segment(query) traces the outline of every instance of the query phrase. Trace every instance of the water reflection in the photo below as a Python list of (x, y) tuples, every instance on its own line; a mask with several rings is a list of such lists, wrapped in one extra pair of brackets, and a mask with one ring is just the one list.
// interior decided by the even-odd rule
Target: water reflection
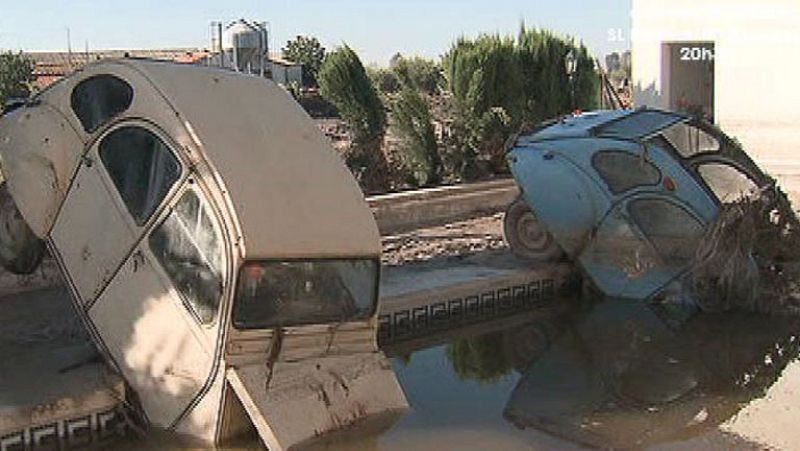
[(794, 334), (800, 324), (796, 319), (736, 313), (701, 315), (681, 307), (659, 308), (637, 302), (605, 300), (561, 322), (537, 322), (452, 343), (444, 351), (460, 377), (490, 384), (517, 371), (519, 379), (509, 397), (503, 413), (505, 419), (519, 428), (545, 432), (579, 444), (602, 448), (637, 447), (686, 439), (713, 429), (733, 416), (749, 401), (762, 396), (776, 380), (786, 365), (798, 355), (798, 341)]
[[(394, 368), (412, 407), (404, 416), (380, 418), (321, 439), (303, 449), (322, 450), (558, 449), (593, 447), (607, 448), (732, 449), (760, 448), (775, 443), (790, 450), (800, 445), (800, 433), (794, 425), (800, 403), (800, 341), (795, 334), (800, 328), (800, 319), (737, 313), (696, 314), (693, 310), (679, 307), (649, 306), (638, 301), (577, 301), (565, 310), (522, 314), (441, 331), (429, 341), (420, 336), (386, 346), (385, 351), (394, 358)], [(170, 440), (146, 440), (126, 449), (179, 449)], [(256, 438), (233, 449), (262, 449)], [(780, 406), (780, 412), (762, 405)]]

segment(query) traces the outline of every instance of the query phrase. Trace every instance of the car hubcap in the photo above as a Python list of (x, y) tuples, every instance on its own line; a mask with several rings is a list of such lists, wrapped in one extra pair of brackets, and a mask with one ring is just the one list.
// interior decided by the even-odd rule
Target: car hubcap
[(547, 246), (549, 238), (547, 232), (535, 216), (531, 213), (525, 213), (519, 220), (517, 224), (517, 230), (520, 241), (526, 248), (534, 250), (540, 250)]

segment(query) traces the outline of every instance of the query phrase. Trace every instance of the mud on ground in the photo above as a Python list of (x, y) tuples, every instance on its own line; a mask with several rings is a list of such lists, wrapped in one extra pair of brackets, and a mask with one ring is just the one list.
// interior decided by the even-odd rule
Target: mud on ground
[(435, 227), (419, 229), (406, 233), (382, 237), (383, 252), (382, 259), (384, 265), (394, 266), (413, 261), (422, 261), (437, 257), (447, 257), (462, 256), (486, 250), (506, 248), (502, 235), (502, 213), (498, 213), (491, 216), (483, 216)]

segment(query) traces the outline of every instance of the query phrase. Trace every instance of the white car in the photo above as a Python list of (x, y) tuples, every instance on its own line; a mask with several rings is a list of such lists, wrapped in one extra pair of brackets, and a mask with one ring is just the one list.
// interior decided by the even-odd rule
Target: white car
[(391, 367), (375, 343), (381, 245), (377, 226), (354, 178), (313, 122), (287, 92), (270, 80), (209, 67), (129, 59), (95, 63), (49, 87), (28, 103), (0, 117), (0, 156), (7, 187), (2, 244), (5, 265), (20, 272), (30, 271), (39, 258), (40, 240), (46, 241), (71, 290), (74, 304), (100, 351), (131, 387), (129, 402), (149, 424), (219, 444), (253, 426), (270, 449), (282, 449), (373, 414), (408, 407)]

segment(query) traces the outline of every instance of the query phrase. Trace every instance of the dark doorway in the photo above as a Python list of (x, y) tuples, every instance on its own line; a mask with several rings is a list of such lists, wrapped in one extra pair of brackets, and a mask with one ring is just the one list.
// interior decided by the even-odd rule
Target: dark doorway
[(670, 42), (662, 44), (662, 72), (661, 83), (662, 94), (669, 109), (703, 116), (713, 122), (714, 118), (714, 67), (715, 49), (714, 42), (702, 41)]

